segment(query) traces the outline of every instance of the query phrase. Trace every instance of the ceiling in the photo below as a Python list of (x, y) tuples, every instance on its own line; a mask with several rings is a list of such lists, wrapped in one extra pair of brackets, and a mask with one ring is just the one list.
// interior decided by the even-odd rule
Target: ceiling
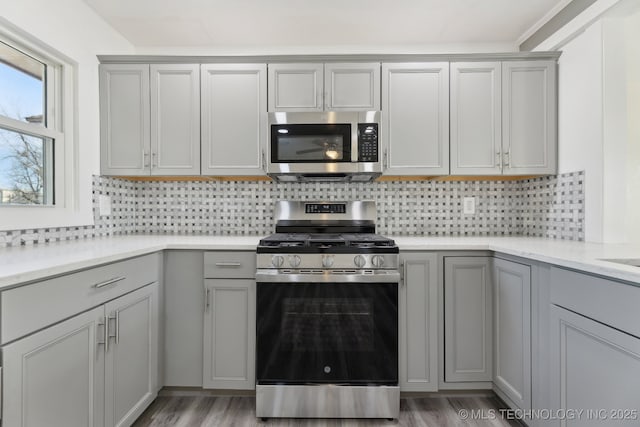
[(509, 45), (515, 50), (520, 42), (567, 4), (568, 0), (316, 0), (88, 0), (83, 0), (137, 48), (202, 48), (232, 50), (293, 48), (304, 49), (333, 46), (350, 46), (356, 49), (385, 51), (390, 47), (404, 47), (408, 50), (437, 45)]

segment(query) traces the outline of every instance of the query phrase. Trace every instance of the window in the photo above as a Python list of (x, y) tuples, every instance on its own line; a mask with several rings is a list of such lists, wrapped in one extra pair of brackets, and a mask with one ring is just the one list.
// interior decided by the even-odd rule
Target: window
[(7, 206), (49, 206), (57, 204), (60, 195), (56, 194), (56, 181), (59, 176), (62, 180), (62, 171), (57, 171), (56, 166), (62, 163), (55, 161), (56, 153), (63, 152), (64, 136), (62, 132), (60, 88), (61, 87), (62, 65), (40, 55), (22, 46), (0, 38), (0, 208)]

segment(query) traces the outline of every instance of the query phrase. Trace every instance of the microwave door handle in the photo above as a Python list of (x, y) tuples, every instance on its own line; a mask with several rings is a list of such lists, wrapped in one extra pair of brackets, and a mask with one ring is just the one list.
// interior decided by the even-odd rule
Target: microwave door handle
[(356, 163), (358, 162), (358, 123), (356, 122), (352, 122), (351, 125), (351, 162)]

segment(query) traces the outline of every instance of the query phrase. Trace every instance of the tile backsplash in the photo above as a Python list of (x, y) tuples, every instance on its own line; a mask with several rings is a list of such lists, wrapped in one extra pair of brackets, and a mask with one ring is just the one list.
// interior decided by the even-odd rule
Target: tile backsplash
[[(277, 183), (269, 181), (136, 181), (100, 176), (93, 177), (94, 226), (0, 232), (0, 247), (101, 236), (142, 233), (152, 234), (267, 235), (274, 232), (273, 213), (274, 203), (279, 200), (376, 200), (378, 213), (377, 232), (388, 235), (440, 236), (534, 236), (573, 240), (584, 240), (584, 171), (559, 175), (511, 181), (387, 181), (368, 183)], [(111, 197), (111, 215), (99, 216), (98, 198), (101, 194)], [(476, 213), (471, 215), (463, 214), (463, 197), (475, 197)]]

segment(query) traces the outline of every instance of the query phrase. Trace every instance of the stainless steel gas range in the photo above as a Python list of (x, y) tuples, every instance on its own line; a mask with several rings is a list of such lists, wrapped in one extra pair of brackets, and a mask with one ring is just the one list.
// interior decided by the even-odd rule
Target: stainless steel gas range
[(278, 202), (275, 213), (277, 233), (262, 240), (257, 248), (256, 403), (256, 417), (363, 418), (399, 418), (398, 357), (398, 248), (393, 240), (375, 234), (375, 202), (358, 202)]

